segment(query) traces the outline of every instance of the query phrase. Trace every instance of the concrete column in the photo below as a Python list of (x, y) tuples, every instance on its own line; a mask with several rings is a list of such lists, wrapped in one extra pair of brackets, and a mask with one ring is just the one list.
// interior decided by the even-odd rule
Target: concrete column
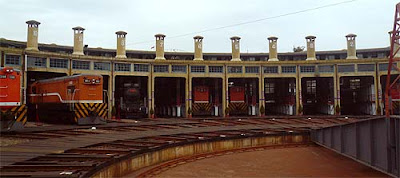
[(107, 92), (108, 96), (108, 118), (111, 119), (112, 115), (112, 108), (113, 104), (112, 106), (113, 98), (113, 88), (115, 80), (114, 82), (113, 77), (112, 75), (109, 75), (108, 84), (108, 94)]
[[(192, 91), (192, 77), (187, 77), (187, 82), (184, 83), (186, 83), (185, 92), (185, 97), (186, 95), (185, 102), (186, 105), (185, 110), (185, 117), (188, 117), (188, 112), (189, 106), (193, 111), (192, 104), (192, 95), (191, 97)], [(188, 67), (189, 69), (189, 66)]]
[[(21, 85), (23, 89), (23, 91), (20, 96), (21, 97), (21, 101), (23, 101), (22, 105), (23, 104), (27, 104), (27, 90), (28, 92), (27, 83), (27, 56), (26, 54), (21, 56), (22, 62), (21, 60), (22, 64), (21, 68), (23, 75), (23, 80), (21, 81)], [(3, 66), (5, 61), (4, 51), (3, 54)]]
[(155, 96), (154, 98), (155, 93), (154, 95), (155, 89), (155, 77), (152, 77), (151, 82), (151, 99), (152, 97), (151, 104), (151, 108), (153, 108), (155, 114)]
[(203, 54), (202, 49), (203, 43), (202, 45), (203, 37), (201, 36), (195, 36), (194, 39), (194, 50), (195, 48), (194, 60), (197, 60), (202, 61), (203, 59)]
[[(222, 78), (222, 116), (224, 117), (226, 116), (225, 111), (228, 106), (228, 80), (225, 74), (225, 77)], [(224, 67), (226, 71), (226, 66), (224, 66)]]
[(381, 76), (378, 72), (377, 77), (377, 87), (376, 85), (377, 89), (377, 100), (378, 104), (377, 106), (379, 105), (381, 109), (381, 115), (385, 114), (384, 113), (384, 105), (383, 98), (384, 100), (383, 96), (384, 97), (383, 95), (381, 81)]
[(157, 34), (155, 35), (156, 41), (156, 58), (154, 59), (159, 60), (165, 60), (164, 53), (164, 40), (166, 36), (163, 34)]
[(112, 105), (114, 108), (115, 104), (115, 92), (116, 88), (115, 83), (115, 79), (116, 75), (114, 74), (113, 73), (111, 77), (112, 79), (112, 95), (109, 97), (112, 97)]
[(334, 65), (334, 75), (333, 77), (334, 81), (333, 85), (334, 83), (334, 112), (336, 115), (336, 106), (338, 105), (340, 108), (340, 92), (339, 87), (340, 89), (340, 83), (337, 70), (337, 65)]
[[(148, 85), (147, 87), (148, 103), (148, 117), (151, 118), (150, 110), (152, 107), (152, 99), (153, 101), (152, 95), (152, 91), (153, 81), (151, 76), (148, 76), (148, 83), (147, 81)], [(151, 65), (149, 65), (150, 70), (151, 69)]]
[[(399, 44), (398, 43), (394, 43), (394, 52), (396, 52), (399, 48)], [(390, 37), (389, 40), (390, 38), (389, 45), (391, 45), (391, 44), (393, 32), (391, 31), (388, 32), (388, 33)], [(400, 56), (400, 51), (393, 57), (399, 58)], [(400, 34), (396, 34), (395, 36), (400, 36)], [(400, 64), (399, 62), (398, 64)]]
[(304, 109), (302, 102), (301, 85), (301, 78), (299, 74), (300, 72), (299, 73), (299, 68), (300, 67), (296, 66), (296, 111), (296, 115), (297, 115), (301, 114), (299, 112), (299, 108), (301, 104)]
[[(264, 79), (263, 74), (264, 73), (260, 72), (259, 82), (258, 87), (259, 85), (259, 102), (258, 115), (261, 116), (260, 110), (261, 106), (264, 106), (265, 109), (264, 90)], [(263, 71), (262, 67), (261, 70), (262, 71)]]
[[(379, 66), (377, 62), (375, 65), (376, 68), (374, 77), (375, 87), (375, 103), (377, 110), (377, 115), (380, 115), (384, 112), (382, 112), (383, 110), (381, 100), (381, 90), (380, 77), (378, 69)], [(380, 114), (378, 112), (378, 107), (380, 107)]]
[(126, 42), (126, 37), (127, 33), (123, 31), (118, 31), (116, 32), (117, 36), (117, 51), (116, 58), (127, 58), (126, 55), (126, 48), (125, 50)]
[(305, 36), (307, 43), (307, 59), (305, 60), (316, 60), (315, 45), (315, 41), (316, 37), (314, 36), (307, 36), (306, 38)]
[(38, 48), (38, 27), (40, 24), (40, 22), (33, 20), (31, 20), (26, 22), (28, 25), (28, 30), (27, 41), (26, 50), (31, 50), (36, 51), (40, 50)]
[(84, 55), (83, 48), (83, 33), (85, 29), (79, 26), (77, 27), (72, 28), (74, 32), (74, 40), (73, 55)]
[(237, 36), (234, 36), (229, 39), (231, 39), (232, 49), (232, 57), (231, 61), (241, 61), (240, 56), (240, 40), (241, 38)]
[(180, 81), (182, 79), (178, 78), (175, 80), (177, 80), (176, 87), (177, 96), (176, 97), (176, 117), (181, 117), (181, 111), (182, 107), (181, 102), (181, 98), (180, 94), (181, 96), (180, 88), (181, 90)]
[(353, 34), (348, 34), (347, 36), (346, 34), (347, 44), (347, 58), (345, 59), (358, 59), (356, 53), (356, 43), (355, 39), (357, 35)]
[[(213, 108), (214, 106), (214, 116), (219, 116), (219, 109), (220, 99), (220, 95), (219, 93), (222, 87), (219, 87), (220, 82), (219, 84), (218, 79), (215, 79), (215, 83), (214, 84), (215, 88), (213, 92), (214, 94), (214, 99), (213, 104), (214, 104)], [(211, 94), (211, 91), (210, 92)]]
[[(378, 85), (381, 85), (377, 82), (379, 82), (379, 76), (376, 71), (373, 77), (374, 77), (373, 91), (374, 89), (373, 94), (374, 94), (373, 99), (376, 101), (370, 105), (372, 105), (372, 109), (375, 109), (372, 111), (373, 115), (378, 115), (378, 106), (380, 106), (379, 99), (378, 94), (379, 96), (379, 89)], [(375, 104), (375, 108), (374, 106)]]
[(278, 38), (276, 37), (270, 37), (268, 38), (269, 44), (269, 57), (268, 61), (280, 61), (278, 60), (277, 47), (277, 42)]

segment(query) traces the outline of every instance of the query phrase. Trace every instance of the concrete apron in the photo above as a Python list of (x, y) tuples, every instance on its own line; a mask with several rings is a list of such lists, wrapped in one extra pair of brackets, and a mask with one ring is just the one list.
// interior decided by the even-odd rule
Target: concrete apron
[(243, 149), (248, 149), (256, 147), (278, 146), (291, 145), (302, 145), (311, 144), (310, 139), (308, 134), (300, 133), (299, 134), (287, 135), (267, 135), (259, 137), (238, 138), (234, 139), (207, 140), (196, 142), (167, 146), (163, 148), (136, 155), (117, 161), (110, 165), (106, 166), (94, 173), (84, 176), (99, 177), (118, 177), (126, 175), (146, 167), (155, 165), (176, 159), (193, 156), (201, 154), (209, 154), (224, 151)]

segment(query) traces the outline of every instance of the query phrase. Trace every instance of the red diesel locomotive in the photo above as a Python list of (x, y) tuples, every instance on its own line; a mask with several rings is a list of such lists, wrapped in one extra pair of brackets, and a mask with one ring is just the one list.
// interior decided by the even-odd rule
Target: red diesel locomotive
[(0, 119), (0, 130), (2, 131), (9, 130), (7, 131), (23, 128), (23, 127), (27, 121), (27, 109), (26, 105), (21, 103), (21, 71), (8, 67), (0, 68), (0, 110), (1, 114)]

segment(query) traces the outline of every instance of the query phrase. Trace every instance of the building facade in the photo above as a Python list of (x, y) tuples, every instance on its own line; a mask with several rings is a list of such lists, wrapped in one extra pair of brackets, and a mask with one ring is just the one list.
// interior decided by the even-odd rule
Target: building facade
[[(146, 106), (146, 112), (150, 117), (151, 109), (156, 115), (168, 117), (186, 117), (201, 106), (195, 104), (195, 96), (196, 87), (203, 86), (211, 87), (209, 101), (210, 116), (220, 116), (233, 115), (233, 109), (243, 107), (247, 115), (264, 115), (275, 115), (324, 114), (375, 115), (383, 113), (383, 103), (384, 79), (387, 75), (389, 47), (357, 50), (355, 44), (356, 35), (352, 34), (347, 35), (342, 39), (347, 40), (347, 50), (325, 51), (315, 51), (316, 45), (316, 37), (310, 36), (306, 37), (307, 50), (303, 52), (277, 53), (277, 37), (269, 37), (265, 44), (269, 44), (269, 53), (240, 53), (240, 37), (231, 37), (232, 53), (202, 53), (203, 37), (199, 36), (194, 37), (194, 53), (180, 52), (164, 52), (164, 43), (167, 38), (162, 34), (155, 35), (156, 51), (125, 50), (127, 32), (117, 31), (117, 49), (89, 48), (83, 44), (83, 36), (84, 28), (80, 27), (73, 28), (74, 36), (74, 46), (65, 46), (38, 43), (38, 35), (39, 21), (28, 21), (28, 37), (26, 42), (8, 40), (4, 38), (0, 39), (1, 67), (7, 66), (19, 69), (23, 74), (21, 97), (26, 104), (26, 91), (31, 83), (40, 79), (86, 73), (97, 74), (104, 76), (104, 83), (105, 97), (110, 106), (109, 111), (114, 107), (121, 107), (125, 104), (118, 89), (127, 83), (139, 83), (142, 89), (141, 103)], [(233, 93), (235, 86), (241, 86), (244, 90), (244, 106), (235, 104)]]

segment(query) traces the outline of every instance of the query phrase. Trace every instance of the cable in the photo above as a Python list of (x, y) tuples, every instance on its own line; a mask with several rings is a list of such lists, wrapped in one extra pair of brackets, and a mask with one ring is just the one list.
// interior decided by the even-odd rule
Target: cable
[[(245, 22), (234, 24), (218, 27), (213, 28), (184, 34), (174, 36), (170, 36), (169, 39), (182, 37), (185, 36), (197, 34), (212, 31), (217, 30), (234, 27), (258, 22), (273, 19), (288, 16), (306, 12), (317, 10), (330, 7), (337, 6), (343, 4), (349, 3), (357, 1), (358, 0), (348, 0), (342, 2), (325, 5), (317, 7), (288, 13), (274, 16), (263, 18)], [(154, 42), (153, 40), (149, 41), (144, 41), (133, 43), (129, 43), (126, 45), (140, 44)]]

